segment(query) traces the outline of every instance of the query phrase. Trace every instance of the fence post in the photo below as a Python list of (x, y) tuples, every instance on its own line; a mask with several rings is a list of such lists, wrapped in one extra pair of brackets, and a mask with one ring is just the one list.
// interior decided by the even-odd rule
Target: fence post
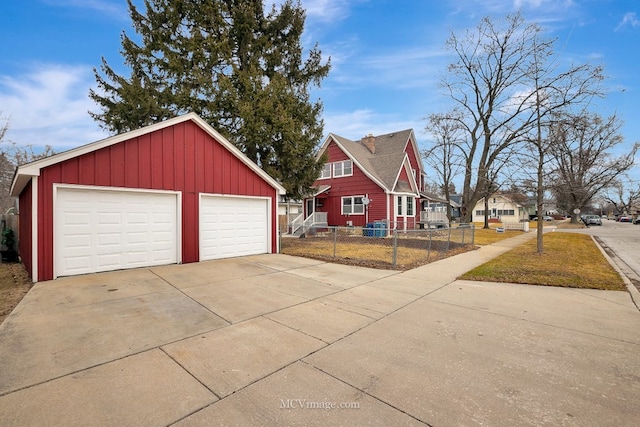
[(446, 251), (444, 252), (448, 252), (450, 248), (451, 236), (451, 227), (449, 227), (448, 230), (448, 235)]
[(431, 260), (430, 259), (430, 255), (432, 244), (432, 239), (433, 231), (430, 229), (428, 229), (429, 237), (428, 250), (427, 257), (427, 261)]
[(335, 260), (336, 256), (337, 236), (338, 227), (336, 226), (337, 227), (333, 227), (334, 240), (333, 245), (333, 257)]
[(463, 226), (462, 231), (462, 239), (461, 244), (464, 245), (465, 237), (465, 229)]
[(392, 263), (393, 269), (395, 269), (397, 264), (397, 231), (395, 228), (393, 231), (393, 250)]
[(471, 225), (472, 229), (471, 227), (472, 236), (471, 241), (471, 245), (474, 245), (475, 239), (475, 224), (472, 223)]

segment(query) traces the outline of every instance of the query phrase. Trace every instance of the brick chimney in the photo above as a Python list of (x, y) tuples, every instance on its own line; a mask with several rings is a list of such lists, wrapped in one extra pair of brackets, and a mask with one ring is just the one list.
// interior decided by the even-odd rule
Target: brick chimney
[(361, 143), (373, 154), (375, 154), (376, 150), (375, 143), (376, 139), (372, 134), (368, 134), (368, 135), (362, 138)]

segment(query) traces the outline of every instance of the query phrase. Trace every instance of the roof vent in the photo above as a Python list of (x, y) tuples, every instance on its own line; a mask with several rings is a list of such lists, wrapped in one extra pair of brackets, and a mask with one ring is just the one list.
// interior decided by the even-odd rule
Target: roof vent
[(375, 143), (376, 139), (370, 132), (368, 135), (363, 138), (362, 137), (361, 143), (373, 154), (375, 154), (376, 150)]

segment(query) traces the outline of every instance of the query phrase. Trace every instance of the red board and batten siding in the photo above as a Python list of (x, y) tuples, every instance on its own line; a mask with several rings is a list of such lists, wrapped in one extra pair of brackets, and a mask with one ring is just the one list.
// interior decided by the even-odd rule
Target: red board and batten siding
[[(199, 193), (208, 193), (268, 197), (272, 199), (270, 216), (277, 219), (277, 190), (237, 158), (195, 123), (190, 120), (134, 138), (43, 168), (39, 177), (38, 194), (38, 281), (53, 279), (53, 185), (58, 183), (82, 185), (178, 191), (182, 193), (182, 262), (186, 263), (199, 261)], [(277, 232), (274, 220), (271, 225), (271, 252), (277, 252)], [(31, 199), (27, 188), (20, 196), (21, 207)], [(26, 253), (30, 249), (21, 247)]]

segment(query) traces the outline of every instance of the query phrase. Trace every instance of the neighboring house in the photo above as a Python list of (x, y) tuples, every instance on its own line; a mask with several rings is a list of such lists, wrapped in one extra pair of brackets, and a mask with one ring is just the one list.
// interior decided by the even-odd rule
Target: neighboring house
[[(488, 198), (488, 217), (490, 222), (518, 222), (529, 219), (529, 215), (528, 210), (525, 204), (516, 202), (510, 197), (500, 194), (494, 194)], [(485, 201), (483, 197), (476, 204), (472, 213), (472, 222), (484, 222), (485, 218)]]
[(314, 193), (304, 200), (304, 216), (308, 225), (315, 223), (333, 226), (364, 226), (369, 223), (384, 222), (389, 228), (408, 229), (418, 228), (420, 220), (420, 194), (423, 188), (424, 168), (421, 161), (414, 133), (412, 129), (377, 136), (369, 135), (356, 142), (334, 134), (329, 135), (319, 150), (318, 158), (326, 153), (327, 161), (321, 174), (314, 184)]
[(459, 220), (461, 216), (462, 199), (462, 195), (460, 194), (454, 194), (450, 195), (450, 200), (452, 212), (452, 216), (451, 217), (453, 221)]
[(182, 263), (245, 255), (278, 252), (277, 216), (279, 196), (285, 193), (285, 189), (197, 115), (190, 113), (173, 119), (99, 141), (21, 166), (17, 169), (10, 195), (19, 197), (20, 221), (19, 251), (28, 272), (35, 282), (63, 276), (165, 264)]
[[(537, 197), (529, 197), (526, 202), (525, 207), (527, 211), (529, 219), (532, 219), (538, 216), (537, 207)], [(543, 206), (544, 210), (542, 216), (547, 215), (559, 215), (560, 212), (556, 205), (554, 201), (550, 200), (543, 200)]]
[(446, 201), (445, 197), (427, 193), (421, 193), (421, 205), (420, 220), (422, 224), (427, 224), (429, 228), (443, 228), (448, 226), (449, 222), (447, 211), (451, 211), (451, 203)]

